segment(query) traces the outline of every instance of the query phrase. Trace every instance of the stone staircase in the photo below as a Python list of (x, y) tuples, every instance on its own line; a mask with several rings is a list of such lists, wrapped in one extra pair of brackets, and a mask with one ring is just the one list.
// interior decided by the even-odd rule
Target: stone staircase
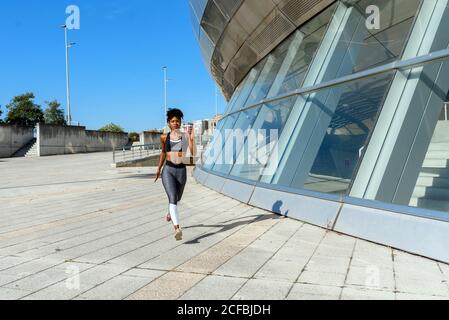
[(32, 140), (14, 154), (13, 157), (37, 157), (37, 140), (38, 139), (34, 138)]
[(441, 211), (449, 211), (449, 142), (432, 142), (429, 147), (429, 149), (420, 174), (410, 205), (414, 207), (417, 207)]

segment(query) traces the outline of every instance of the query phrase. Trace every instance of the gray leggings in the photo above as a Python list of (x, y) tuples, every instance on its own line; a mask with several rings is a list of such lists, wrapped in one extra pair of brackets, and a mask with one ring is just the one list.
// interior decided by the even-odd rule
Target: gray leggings
[(179, 201), (181, 201), (184, 191), (185, 186), (187, 181), (187, 170), (185, 167), (181, 168), (172, 167), (172, 166), (165, 165), (162, 172), (162, 182), (166, 192), (169, 199), (170, 204), (177, 205)]

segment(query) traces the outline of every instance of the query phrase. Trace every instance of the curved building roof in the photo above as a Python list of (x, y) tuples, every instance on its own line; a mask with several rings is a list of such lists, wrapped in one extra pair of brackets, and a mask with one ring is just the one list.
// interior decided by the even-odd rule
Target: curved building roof
[(194, 31), (201, 48), (204, 60), (211, 74), (221, 88), (225, 97), (229, 100), (238, 85), (255, 64), (261, 60), (295, 30), (325, 8), (335, 2), (335, 0), (189, 0)]

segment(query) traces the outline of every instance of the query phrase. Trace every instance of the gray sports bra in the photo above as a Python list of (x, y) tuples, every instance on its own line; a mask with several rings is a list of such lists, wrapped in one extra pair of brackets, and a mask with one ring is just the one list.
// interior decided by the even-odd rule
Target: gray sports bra
[(184, 134), (182, 134), (180, 139), (176, 141), (171, 139), (170, 136), (170, 132), (167, 136), (166, 145), (165, 143), (166, 148), (165, 152), (186, 152), (188, 148), (188, 145), (186, 145), (187, 141), (185, 138)]

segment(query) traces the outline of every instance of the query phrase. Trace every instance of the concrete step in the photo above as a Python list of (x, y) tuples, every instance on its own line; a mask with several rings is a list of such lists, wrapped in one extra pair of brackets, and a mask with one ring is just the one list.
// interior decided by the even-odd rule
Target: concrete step
[(423, 168), (422, 167), (420, 176), (424, 176), (443, 177), (449, 177), (449, 169), (447, 168)]
[(429, 146), (428, 152), (429, 151), (449, 151), (449, 143), (431, 143)]
[(425, 175), (421, 174), (418, 179), (417, 184), (417, 186), (428, 187), (430, 187), (449, 188), (449, 177), (441, 177), (429, 175)]
[(431, 150), (427, 152), (426, 158), (431, 159), (444, 159), (448, 160), (449, 158), (449, 150)]
[(449, 212), (449, 200), (447, 201), (443, 201), (428, 199), (412, 198), (409, 206), (422, 208), (426, 209), (440, 211)]
[(432, 187), (416, 186), (413, 195), (414, 198), (422, 198), (435, 200), (448, 201), (449, 203), (449, 189), (447, 188)]
[(34, 138), (31, 140), (23, 147), (14, 154), (13, 157), (25, 157), (27, 156), (29, 152), (34, 152), (36, 157), (37, 155), (37, 143), (36, 138)]
[(449, 159), (440, 159), (426, 158), (423, 164), (423, 168), (449, 168)]

